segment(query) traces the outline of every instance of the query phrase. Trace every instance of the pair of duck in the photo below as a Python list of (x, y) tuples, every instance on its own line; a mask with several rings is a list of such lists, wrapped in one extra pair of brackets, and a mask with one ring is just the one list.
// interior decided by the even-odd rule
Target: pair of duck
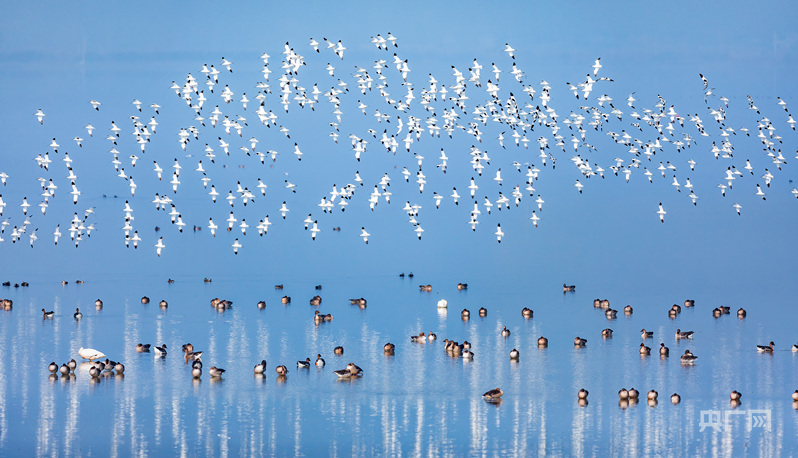
[[(43, 319), (50, 319), (54, 318), (54, 311), (46, 311), (43, 307), (41, 310), (43, 314)], [(76, 308), (76, 312), (72, 315), (75, 320), (81, 320), (79, 319), (83, 318), (83, 314), (80, 312), (79, 308)]]
[[(189, 361), (193, 361), (200, 360), (203, 353), (202, 351), (195, 352), (192, 343), (187, 343), (182, 346), (182, 350), (184, 351), (184, 357), (187, 364)], [(164, 351), (166, 346), (164, 343)]]
[(610, 301), (607, 299), (601, 299), (598, 298), (594, 299), (593, 304), (594, 308), (600, 308), (605, 309), (605, 310), (610, 308)]
[(319, 310), (315, 310), (314, 315), (314, 322), (317, 324), (323, 322), (328, 322), (333, 320), (333, 315), (331, 314), (321, 314)]
[[(200, 379), (202, 374), (202, 369), (203, 365), (201, 360), (197, 359), (192, 362), (192, 377), (195, 379)], [(221, 379), (226, 370), (215, 366), (213, 366), (207, 371), (213, 379)]]
[[(302, 369), (310, 368), (311, 364), (310, 358), (306, 358), (306, 360), (302, 361), (297, 361), (297, 368)], [(318, 367), (324, 367), (325, 363), (324, 359), (321, 358), (321, 354), (317, 354), (317, 358), (314, 364)], [(262, 362), (265, 368), (265, 360)], [(256, 368), (257, 370), (257, 365)]]
[(436, 340), (437, 338), (436, 334), (431, 332), (425, 335), (425, 334), (426, 333), (422, 332), (419, 334), (414, 336), (410, 336), (412, 342), (423, 343), (429, 341), (431, 342)]
[[(773, 354), (773, 353), (775, 349), (775, 344), (772, 340), (768, 345), (757, 345), (757, 351), (761, 353), (768, 353)], [(790, 349), (794, 352), (798, 352), (798, 344), (794, 344)]]
[(623, 400), (634, 400), (638, 399), (639, 395), (639, 393), (637, 389), (631, 388), (627, 390), (626, 388), (622, 388), (618, 393), (620, 399)]
[[(681, 331), (681, 329), (677, 329), (674, 337), (678, 340), (681, 339), (692, 338), (694, 331)], [(654, 333), (653, 331), (646, 331), (644, 327), (641, 331), (641, 336), (643, 340), (653, 337)]]
[[(138, 343), (136, 346), (136, 352), (141, 353), (146, 353), (151, 351), (152, 345), (150, 344), (146, 344)], [(166, 344), (162, 344), (162, 346), (158, 347), (154, 347), (156, 357), (157, 356), (166, 356), (167, 352), (167, 348)]]
[[(647, 356), (651, 354), (651, 348), (646, 346), (645, 346), (644, 342), (640, 344), (640, 355)], [(669, 348), (664, 345), (666, 344), (662, 343), (660, 345), (659, 354), (663, 357), (669, 357)]]

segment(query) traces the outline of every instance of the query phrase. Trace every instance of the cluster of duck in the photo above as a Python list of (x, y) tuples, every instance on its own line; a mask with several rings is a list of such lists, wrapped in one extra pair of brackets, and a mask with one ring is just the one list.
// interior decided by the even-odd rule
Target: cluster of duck
[[(202, 375), (203, 364), (201, 359), (203, 354), (203, 351), (196, 351), (192, 343), (186, 343), (181, 348), (184, 354), (184, 360), (186, 364), (191, 364), (191, 374), (194, 379), (200, 379)], [(333, 371), (339, 378), (346, 379), (351, 379), (363, 376), (363, 370), (358, 366), (353, 363), (349, 363), (345, 369)], [(151, 344), (146, 344), (138, 343), (135, 350), (140, 353), (149, 353), (153, 348), (155, 356), (162, 358), (167, 356), (167, 345), (163, 344), (159, 347), (152, 347)], [(326, 363), (321, 354), (317, 354), (316, 360), (312, 364), (309, 357), (304, 360), (297, 361), (297, 369), (308, 369), (314, 364), (318, 368), (324, 367)], [(263, 377), (265, 371), (267, 367), (267, 360), (262, 360), (254, 366), (254, 373), (256, 377)], [(226, 370), (213, 365), (208, 371), (212, 378), (217, 380), (221, 379)], [(278, 375), (278, 381), (284, 382), (289, 371), (285, 365), (279, 365), (274, 369)], [(336, 355), (343, 355), (343, 346), (336, 346), (333, 351)], [(391, 353), (393, 352), (393, 348), (392, 344), (386, 344), (386, 354), (388, 351), (388, 345), (391, 345)], [(224, 301), (217, 298), (215, 301)]]
[[(447, 339), (446, 352), (453, 356), (458, 356), (462, 355), (465, 360), (473, 358), (469, 343), (458, 344)], [(619, 406), (625, 409), (629, 406), (637, 404), (639, 393), (635, 388), (628, 389), (622, 388), (619, 392)], [(614, 320), (618, 312), (611, 308), (609, 300), (596, 298), (593, 302), (594, 308), (604, 309), (608, 320)], [(644, 328), (640, 330), (642, 341), (639, 351), (642, 358), (651, 355), (651, 348), (645, 345), (645, 340), (654, 338), (654, 332)], [(494, 403), (500, 403), (503, 392), (499, 387), (482, 394), (485, 400)], [(684, 352), (680, 357), (680, 364), (685, 365), (694, 365), (698, 357), (686, 348)], [(674, 336), (676, 340), (692, 339), (696, 332), (677, 329)], [(767, 345), (757, 345), (757, 352), (773, 354), (776, 344), (772, 341)], [(647, 393), (647, 404), (652, 407), (656, 406), (658, 394), (654, 389)], [(672, 320), (681, 313), (681, 305), (673, 304), (668, 310), (668, 315)], [(713, 310), (713, 315), (717, 318), (724, 314), (730, 314), (730, 307), (719, 306)], [(581, 406), (586, 406), (588, 393), (584, 388), (578, 392), (578, 401)], [(730, 396), (731, 404), (735, 407), (740, 405), (741, 394), (734, 390)], [(661, 341), (658, 353), (663, 359), (669, 357), (669, 348)], [(577, 336), (574, 340), (574, 348), (582, 348), (586, 346), (588, 340)], [(610, 328), (604, 328), (601, 333), (602, 338), (606, 340), (613, 337), (614, 331)], [(520, 352), (514, 348), (510, 352), (510, 361), (518, 361), (520, 357)], [(548, 348), (548, 339), (542, 336), (538, 340), (538, 348)], [(533, 316), (533, 311), (525, 307), (522, 311), (523, 317), (528, 319)], [(741, 320), (748, 316), (744, 308), (739, 308), (737, 315)], [(673, 404), (677, 404), (682, 400), (678, 394), (674, 393), (670, 399)], [(630, 316), (634, 313), (630, 304), (623, 308), (625, 315)], [(411, 340), (416, 342), (424, 341), (424, 332), (417, 336), (412, 336)], [(798, 410), (798, 389), (792, 395), (794, 406)], [(684, 306), (689, 308), (695, 306), (695, 300), (688, 299), (684, 301)], [(574, 291), (575, 286), (564, 285), (564, 292)], [(798, 352), (798, 344), (794, 344), (790, 349), (794, 352)], [(463, 320), (467, 319), (469, 314), (467, 308), (463, 313)], [(502, 335), (510, 335), (506, 327), (502, 331)]]
[(233, 302), (225, 299), (221, 299), (217, 297), (211, 300), (210, 303), (211, 307), (217, 310), (222, 311), (232, 308)]
[[(103, 353), (93, 349), (80, 348), (79, 355), (90, 362), (89, 373), (93, 378), (115, 374), (119, 376), (124, 375), (124, 365), (107, 359)], [(190, 364), (192, 377), (198, 381), (203, 375), (202, 351), (197, 351), (190, 342), (182, 346), (185, 364)], [(459, 342), (446, 338), (444, 348), (447, 355), (467, 361), (473, 360), (474, 356), (471, 343), (467, 341)], [(341, 380), (352, 380), (363, 376), (363, 369), (351, 362), (343, 369), (335, 370), (334, 374)], [(48, 367), (52, 377), (57, 377), (57, 372), (73, 378), (77, 363), (73, 360), (60, 366), (53, 362)], [(639, 394), (637, 390), (624, 388), (619, 391), (619, 405), (623, 408), (637, 404)], [(153, 353), (157, 358), (167, 357), (167, 345), (156, 346), (140, 343), (136, 347), (137, 353)], [(642, 357), (651, 356), (652, 349), (646, 345), (646, 340), (654, 338), (654, 332), (644, 328), (640, 330), (642, 340), (639, 352)], [(310, 357), (296, 362), (298, 370), (308, 369), (313, 365), (320, 369), (326, 364), (320, 353), (313, 363)], [(437, 340), (435, 332), (422, 332), (409, 338), (411, 342), (419, 344), (431, 343)], [(500, 403), (504, 393), (499, 387), (483, 394), (484, 399), (490, 402)], [(232, 301), (218, 298), (211, 299), (211, 307), (223, 311), (232, 307)], [(681, 365), (694, 365), (698, 357), (687, 348), (680, 357)], [(695, 332), (679, 329), (674, 332), (674, 340), (693, 339)], [(321, 314), (318, 309), (313, 312), (315, 325), (332, 320), (332, 315)], [(593, 308), (611, 311), (609, 299), (594, 299)], [(226, 370), (212, 365), (208, 372), (214, 381), (221, 379)], [(266, 360), (262, 360), (254, 366), (255, 377), (263, 377), (267, 364)], [(279, 365), (274, 369), (278, 375), (278, 381), (285, 382), (288, 371), (286, 365)], [(757, 345), (757, 352), (773, 354), (776, 345), (772, 341), (767, 345)], [(682, 306), (674, 303), (668, 310), (668, 317), (673, 318), (682, 312)], [(389, 342), (383, 345), (383, 351), (386, 356), (395, 355), (396, 345)], [(647, 395), (647, 402), (652, 407), (657, 404), (658, 393), (652, 389)], [(585, 348), (588, 340), (577, 335), (574, 339), (574, 348)], [(669, 358), (670, 350), (662, 341), (658, 352), (661, 358)], [(349, 298), (349, 304), (365, 307), (367, 303), (366, 298)], [(583, 389), (578, 392), (579, 405), (586, 406), (588, 391)], [(510, 361), (517, 363), (520, 359), (520, 351), (514, 347), (509, 354)], [(601, 337), (606, 340), (612, 338), (614, 332), (610, 327), (601, 330)], [(525, 306), (520, 313), (525, 320), (533, 318), (534, 312)], [(549, 340), (542, 335), (537, 341), (538, 348), (548, 348)], [(319, 306), (322, 300), (320, 295), (314, 295), (308, 303), (312, 306)], [(735, 391), (731, 395), (732, 405), (739, 405), (741, 394)], [(499, 333), (507, 339), (512, 333), (505, 325)], [(675, 392), (670, 398), (672, 404), (678, 404), (682, 398)], [(688, 299), (683, 302), (685, 308), (695, 307), (695, 299)], [(470, 310), (464, 309), (461, 313), (461, 319), (470, 320)], [(336, 346), (332, 352), (339, 356), (344, 354), (343, 346)], [(628, 305), (623, 310), (628, 317), (634, 313), (632, 306)], [(482, 306), (479, 310), (479, 316), (485, 318), (489, 312)], [(465, 283), (457, 283), (457, 290), (462, 291), (468, 287)], [(446, 307), (448, 303), (444, 298), (438, 302), (438, 307)], [(747, 315), (742, 307), (737, 315), (742, 319)], [(95, 303), (98, 309), (102, 309), (102, 301), (98, 298)], [(259, 301), (257, 307), (262, 310), (265, 306), (265, 301)], [(52, 318), (53, 313), (43, 311), (45, 318)], [(143, 305), (149, 303), (149, 298), (144, 296), (141, 301)], [(729, 313), (729, 307), (715, 308)], [(791, 351), (798, 352), (798, 344), (794, 344)], [(798, 389), (793, 397), (798, 404)], [(281, 290), (283, 285), (276, 285), (276, 289)], [(322, 289), (320, 284), (315, 289)]]
[(59, 371), (65, 381), (66, 380), (75, 377), (75, 372), (77, 368), (77, 363), (75, 359), (71, 359), (71, 360), (59, 366), (56, 362), (52, 362), (48, 365), (48, 369), (50, 373), (50, 379), (57, 379)]
[[(362, 377), (363, 373), (363, 369), (351, 362), (343, 369), (333, 371), (339, 380), (350, 380)], [(308, 369), (314, 364), (319, 370), (324, 367), (326, 363), (321, 354), (317, 354), (315, 362), (311, 362), (311, 357), (296, 362), (297, 368), (301, 370)], [(285, 365), (279, 365), (274, 369), (278, 375), (278, 382), (285, 382), (289, 371)], [(256, 377), (263, 377), (267, 366), (267, 361), (263, 360), (254, 366), (254, 373)], [(343, 346), (338, 346), (333, 350), (336, 355), (343, 355)], [(388, 352), (388, 344), (386, 344), (386, 355)], [(391, 347), (391, 354), (393, 350)]]
[[(25, 287), (29, 287), (29, 283), (26, 281), (24, 281), (20, 283), (14, 283), (13, 286), (14, 288)], [(12, 283), (9, 281), (4, 281), (1, 286), (7, 287), (11, 287)]]
[[(95, 349), (81, 347), (78, 352), (81, 358), (88, 361), (81, 364), (81, 367), (87, 367), (92, 382), (96, 382), (102, 377), (110, 377), (115, 375), (118, 379), (124, 377), (125, 367), (123, 363), (113, 361), (107, 358), (105, 354)], [(60, 372), (62, 380), (67, 380), (74, 379), (78, 365), (74, 358), (60, 366), (56, 363), (52, 362), (48, 365), (49, 377), (52, 380), (57, 379)], [(100, 360), (106, 358), (104, 362)]]

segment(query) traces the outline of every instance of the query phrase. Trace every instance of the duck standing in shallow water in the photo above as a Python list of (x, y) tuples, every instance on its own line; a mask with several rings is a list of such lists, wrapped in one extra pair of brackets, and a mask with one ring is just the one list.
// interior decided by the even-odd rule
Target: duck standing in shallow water
[(76, 308), (76, 312), (73, 314), (73, 318), (77, 321), (81, 319), (83, 316), (84, 315), (80, 312), (79, 308)]
[(263, 374), (266, 368), (267, 364), (266, 360), (262, 360), (262, 361), (254, 366), (254, 373), (257, 374)]
[(54, 316), (54, 311), (51, 311), (47, 312), (43, 307), (41, 310), (43, 314), (43, 319), (52, 319)]
[(568, 285), (564, 283), (563, 286), (563, 291), (564, 293), (569, 292), (574, 292), (575, 290), (575, 285)]
[(318, 367), (322, 367), (325, 365), (325, 361), (321, 356), (321, 354), (317, 354), (317, 358), (315, 364)]
[(307, 360), (301, 361), (297, 361), (297, 367), (300, 369), (305, 369), (309, 368), (311, 364), (310, 362), (310, 358), (309, 357), (305, 359)]

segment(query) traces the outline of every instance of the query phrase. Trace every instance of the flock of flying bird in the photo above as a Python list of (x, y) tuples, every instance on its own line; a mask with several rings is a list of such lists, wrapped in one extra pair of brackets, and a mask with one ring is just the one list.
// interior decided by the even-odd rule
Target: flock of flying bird
[[(152, 205), (181, 234), (186, 225), (196, 231), (206, 227), (213, 236), (224, 231), (235, 233), (231, 246), (237, 255), (252, 227), (263, 237), (271, 224), (268, 208), (286, 220), (290, 213), (317, 207), (302, 222), (314, 241), (325, 225), (322, 218), (357, 203), (379, 212), (378, 204), (389, 205), (394, 191), (409, 197), (402, 208), (411, 229), (420, 240), (423, 234), (421, 209), (426, 206), (464, 203), (470, 214), (462, 219), (475, 231), (486, 214), (521, 206), (535, 228), (539, 224), (545, 201), (535, 187), (542, 170), (555, 168), (559, 156), (571, 156), (569, 161), (579, 173), (573, 187), (582, 194), (589, 179), (619, 176), (629, 182), (632, 175), (642, 174), (650, 182), (664, 180), (695, 205), (708, 186), (691, 181), (691, 172), (711, 158), (726, 166), (715, 184), (723, 196), (738, 184), (762, 199), (787, 160), (782, 151), (781, 130), (796, 128), (786, 102), (778, 97), (779, 114), (772, 119), (763, 116), (750, 95), (745, 109), (756, 117), (754, 123), (733, 128), (726, 117), (734, 102), (718, 94), (702, 74), (704, 113), (685, 114), (660, 96), (651, 108), (636, 107), (635, 91), (621, 101), (610, 97), (613, 79), (605, 75), (600, 57), (578, 84), (566, 83), (580, 108), (561, 115), (552, 105), (552, 87), (546, 80), (533, 85), (518, 65), (516, 50), (506, 43), (503, 55), (488, 67), (474, 59), (465, 72), (451, 66), (452, 74), (440, 82), (430, 73), (418, 87), (412, 81), (410, 60), (400, 55), (399, 41), (391, 34), (371, 38), (380, 57), (366, 65), (343, 65), (346, 48), (340, 41), (310, 39), (307, 57), (286, 42), (275, 77), (270, 54), (262, 53), (261, 81), (239, 88), (233, 79), (234, 63), (223, 57), (219, 66), (204, 64), (196, 77), (192, 73), (170, 87), (194, 119), (176, 132), (177, 145), (150, 147), (158, 129), (161, 105), (133, 100), (133, 114), (127, 124), (105, 121), (85, 125), (85, 138), (74, 136), (71, 149), (54, 137), (45, 152), (34, 158), (46, 176), (40, 177), (41, 198), (10, 202), (0, 197), (0, 215), (12, 213), (0, 223), (0, 243), (8, 228), (13, 243), (27, 235), (33, 247), (39, 229), (29, 229), (36, 205), (44, 216), (59, 189), (67, 189), (75, 206), (80, 200), (82, 187), (67, 149), (78, 150), (74, 162), (84, 161), (84, 145), (108, 150), (113, 169), (128, 193), (119, 221), (127, 247), (145, 243), (134, 223), (134, 209)], [(312, 151), (311, 161), (329, 160), (318, 153), (334, 145), (301, 145), (288, 126), (296, 109), (326, 114), (332, 143), (351, 143), (353, 169), (344, 186), (330, 177), (330, 194), (321, 195), (316, 206), (296, 202), (297, 185), (284, 178), (225, 186), (211, 178), (226, 160), (250, 161), (253, 166), (276, 165), (282, 144), (291, 152), (279, 161), (303, 160), (304, 151)], [(66, 232), (76, 247), (95, 230), (94, 206), (56, 225), (52, 234), (55, 245)], [(398, 176), (384, 172), (380, 178), (361, 177), (356, 165), (374, 148), (405, 164)], [(424, 194), (428, 176), (447, 173), (449, 157), (473, 169), (471, 177), (454, 178), (463, 185)], [(183, 215), (183, 194), (194, 198), (196, 189), (207, 194), (208, 205), (231, 206), (220, 214)], [(140, 170), (139, 160), (152, 164), (151, 177), (140, 181), (162, 186), (142, 196), (131, 170)], [(760, 144), (761, 152), (742, 161), (736, 157), (735, 138), (748, 137)], [(626, 152), (600, 165), (597, 142), (611, 140), (610, 150)], [(300, 80), (309, 67), (326, 62), (324, 81)], [(364, 132), (341, 132), (354, 116), (374, 124)], [(439, 147), (442, 133), (472, 146)], [(440, 150), (434, 170), (423, 167), (426, 154)], [(284, 199), (274, 199), (266, 189), (285, 186)], [(157, 236), (156, 251), (160, 257), (170, 235)], [(365, 201), (354, 198), (359, 188), (373, 189)], [(34, 113), (39, 124), (46, 126), (46, 112), (42, 108)], [(365, 243), (372, 237), (363, 224), (356, 224)], [(661, 201), (655, 213), (663, 223), (667, 213)], [(499, 221), (494, 234), (500, 243), (505, 235)], [(90, 100), (93, 111), (102, 112), (102, 102)], [(487, 145), (487, 136), (499, 132), (496, 144)], [(0, 180), (4, 186), (14, 179), (2, 171)], [(184, 192), (185, 183), (191, 181), (203, 184)], [(4, 208), (21, 207), (21, 216)], [(740, 215), (742, 206), (735, 201), (731, 205)]]

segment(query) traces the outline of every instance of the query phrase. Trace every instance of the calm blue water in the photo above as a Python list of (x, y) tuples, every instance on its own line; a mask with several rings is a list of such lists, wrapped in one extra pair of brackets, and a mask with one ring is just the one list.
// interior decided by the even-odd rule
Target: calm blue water
[[(456, 291), (456, 281), (444, 272), (401, 279), (394, 273), (377, 275), (217, 275), (209, 285), (200, 278), (182, 278), (169, 285), (164, 277), (137, 275), (117, 284), (110, 275), (63, 286), (46, 277), (32, 279), (30, 288), (4, 288), (3, 296), (14, 299), (14, 311), (4, 312), (0, 328), (2, 399), (0, 447), (10, 453), (63, 454), (434, 454), (651, 454), (676, 449), (695, 454), (786, 454), (796, 449), (796, 415), (790, 398), (798, 373), (792, 325), (772, 312), (789, 309), (786, 295), (739, 293), (729, 305), (748, 309), (745, 321), (730, 314), (715, 320), (710, 310), (721, 303), (713, 292), (695, 291), (696, 306), (670, 321), (666, 309), (687, 297), (678, 287), (658, 292), (619, 283), (578, 285), (575, 293), (563, 294), (559, 283), (544, 273), (529, 284), (492, 275), (469, 281), (468, 291)], [(76, 358), (79, 346), (96, 348), (127, 365), (124, 377), (91, 378), (83, 366), (73, 378), (49, 379), (46, 364)], [(724, 431), (700, 430), (701, 410), (730, 411), (728, 396), (736, 388), (744, 399)], [(660, 403), (650, 408), (645, 402), (622, 409), (616, 392), (623, 387), (659, 391)], [(188, 341), (204, 353), (205, 373), (200, 381), (193, 380), (179, 350)], [(654, 349), (662, 340), (671, 350), (671, 358), (639, 357), (640, 332), (643, 327), (656, 333), (646, 343)], [(614, 309), (633, 304), (634, 314), (609, 321), (591, 304), (595, 297), (609, 298)], [(443, 338), (472, 342), (473, 362), (450, 357), (443, 350)], [(771, 429), (746, 428), (744, 411), (764, 408), (771, 416)], [(332, 372), (352, 361), (364, 369), (363, 378), (343, 383)], [(318, 292), (323, 300), (319, 310), (334, 315), (334, 321), (315, 326), (309, 299)], [(170, 352), (163, 360), (134, 350), (137, 343), (167, 344)], [(295, 361), (321, 353), (327, 364), (322, 369), (297, 370)], [(233, 308), (220, 314), (208, 304), (213, 296), (234, 300)], [(505, 392), (500, 404), (485, 403), (480, 394), (497, 386)], [(681, 366), (677, 357), (686, 347), (700, 357), (695, 366)], [(409, 335), (434, 331), (439, 340), (424, 344), (410, 343)], [(774, 355), (757, 354), (754, 346), (772, 339), (778, 343)], [(695, 339), (675, 342), (675, 328), (695, 330)], [(269, 363), (264, 378), (254, 377), (252, 367), (263, 358)], [(211, 364), (228, 370), (220, 381), (206, 375)], [(579, 407), (576, 394), (582, 387), (590, 390), (588, 406)], [(349, 297), (368, 298), (365, 310), (348, 304)], [(283, 363), (290, 369), (285, 381), (279, 379), (273, 369)], [(586, 348), (575, 349), (571, 342), (576, 335), (589, 339)], [(384, 356), (382, 348), (388, 341), (396, 344), (395, 356)], [(57, 311), (53, 320), (41, 320), (41, 307)], [(524, 306), (534, 309), (534, 318), (525, 321), (520, 312)], [(79, 323), (72, 318), (73, 304), (86, 314)], [(616, 330), (612, 340), (599, 337), (606, 326)], [(508, 355), (514, 347), (522, 353), (519, 362), (511, 362)], [(449, 300), (447, 312), (434, 306), (440, 297)], [(539, 336), (549, 337), (549, 348), (537, 349)], [(459, 318), (463, 307), (473, 311), (470, 321)], [(683, 398), (678, 406), (668, 401), (675, 391)], [(419, 292), (418, 284), (433, 284), (433, 292)], [(283, 294), (292, 296), (291, 306), (279, 304)], [(101, 312), (92, 307), (97, 297), (105, 302)], [(489, 312), (483, 319), (475, 313), (483, 305)], [(499, 332), (505, 325), (513, 333), (505, 339)], [(345, 348), (342, 357), (332, 354), (338, 344)], [(146, 293), (153, 301), (145, 306), (139, 301)], [(157, 306), (162, 298), (170, 303), (166, 311)], [(266, 309), (257, 310), (257, 300), (266, 300)], [(273, 288), (278, 281), (286, 286), (281, 292)]]

